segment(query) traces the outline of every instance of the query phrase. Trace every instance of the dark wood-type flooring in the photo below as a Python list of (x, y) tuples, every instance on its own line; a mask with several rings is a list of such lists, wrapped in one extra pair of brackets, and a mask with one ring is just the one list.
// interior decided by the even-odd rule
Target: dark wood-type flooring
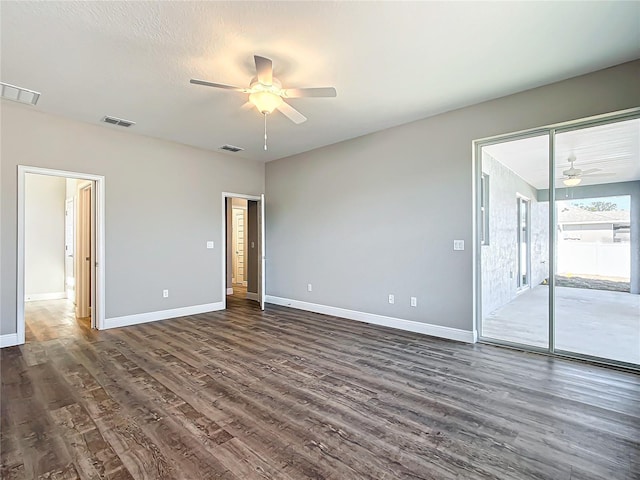
[(261, 313), (255, 303), (232, 296), (228, 310), (100, 332), (90, 330), (86, 321), (77, 321), (66, 300), (28, 303), (28, 343), (1, 350), (1, 478), (86, 479), (313, 479), (529, 479), (576, 480), (640, 479), (640, 377), (631, 373), (483, 345), (467, 345), (271, 305)]

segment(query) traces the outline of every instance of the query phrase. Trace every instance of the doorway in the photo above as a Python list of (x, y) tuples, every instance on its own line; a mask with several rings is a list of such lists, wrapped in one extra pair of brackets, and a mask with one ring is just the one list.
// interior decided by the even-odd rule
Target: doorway
[(264, 195), (256, 196), (223, 192), (222, 196), (223, 214), (222, 256), (223, 264), (222, 290), (224, 307), (239, 305), (249, 305), (255, 301), (260, 309), (264, 310), (265, 300), (265, 267), (264, 244), (265, 231), (264, 214)]
[[(25, 166), (18, 166), (17, 319), (18, 344), (25, 344), (25, 302), (32, 300), (57, 300), (70, 303), (71, 315), (86, 318), (87, 328), (102, 328), (104, 316), (104, 177), (95, 175)], [(43, 285), (43, 280), (52, 281), (56, 286)]]
[(636, 110), (476, 142), (476, 312), (476, 320), (481, 341), (626, 367), (640, 370), (640, 226), (636, 221), (640, 209), (640, 112)]

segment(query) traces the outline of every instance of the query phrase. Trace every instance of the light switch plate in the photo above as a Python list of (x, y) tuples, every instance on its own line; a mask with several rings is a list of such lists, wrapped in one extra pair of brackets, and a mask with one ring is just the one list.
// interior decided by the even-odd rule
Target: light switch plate
[(212, 241), (207, 241), (206, 245), (207, 249), (213, 249), (214, 247), (214, 242)]
[(457, 251), (464, 250), (464, 240), (454, 240), (453, 247), (453, 249)]

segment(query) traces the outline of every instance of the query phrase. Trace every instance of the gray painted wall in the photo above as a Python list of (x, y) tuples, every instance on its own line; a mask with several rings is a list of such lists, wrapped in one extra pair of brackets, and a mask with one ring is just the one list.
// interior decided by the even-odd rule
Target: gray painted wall
[(548, 275), (549, 202), (538, 202), (536, 189), (485, 151), (482, 158), (482, 172), (489, 174), (489, 245), (481, 246), (482, 312), (484, 317), (511, 301), (517, 294), (517, 248), (518, 223), (517, 216), (517, 193), (530, 199), (530, 217), (531, 263), (530, 288), (540, 284)]
[[(472, 236), (474, 220), (472, 141), (477, 139), (634, 107), (640, 105), (640, 60), (451, 112), (268, 163), (266, 169), (267, 293), (271, 295), (467, 330), (472, 330), (474, 310)], [(466, 251), (452, 251), (453, 239), (465, 240)], [(418, 308), (409, 307), (409, 296), (418, 296)], [(388, 305), (386, 296), (391, 293), (396, 294), (396, 304)], [(313, 283), (313, 292), (306, 292), (307, 283)]]
[[(634, 294), (640, 294), (640, 181), (635, 181), (631, 182), (622, 182), (566, 188), (560, 188), (556, 189), (556, 199), (561, 200), (586, 199), (607, 196), (630, 195), (630, 217), (631, 221), (630, 234), (631, 281), (630, 292)], [(541, 201), (548, 201), (549, 195), (549, 190), (538, 190), (538, 199)]]
[(26, 175), (25, 182), (25, 297), (41, 294), (65, 293), (65, 216), (66, 182), (65, 178), (39, 175)]
[[(0, 268), (2, 280), (0, 334), (16, 333), (17, 164), (104, 175), (106, 179), (106, 318), (222, 301), (222, 261), (220, 249), (222, 230), (222, 191), (230, 191), (258, 195), (264, 192), (264, 164), (121, 131), (114, 127), (77, 122), (39, 112), (33, 108), (2, 100), (1, 106), (1, 218), (2, 230)], [(215, 240), (215, 249), (206, 249), (206, 240)], [(169, 288), (169, 298), (162, 299), (162, 291)]]

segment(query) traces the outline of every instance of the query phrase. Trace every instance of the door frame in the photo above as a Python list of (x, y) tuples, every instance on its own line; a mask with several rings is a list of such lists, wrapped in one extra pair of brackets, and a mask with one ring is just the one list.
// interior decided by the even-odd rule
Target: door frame
[(95, 199), (94, 205), (95, 231), (95, 261), (92, 273), (95, 279), (93, 291), (95, 312), (92, 311), (92, 316), (95, 320), (95, 327), (99, 330), (104, 328), (105, 306), (105, 182), (105, 176), (78, 172), (59, 170), (23, 165), (18, 165), (18, 180), (17, 199), (18, 203), (17, 228), (17, 310), (16, 319), (18, 344), (25, 344), (25, 318), (24, 314), (25, 306), (25, 260), (24, 256), (25, 242), (25, 182), (26, 174), (35, 174), (92, 181), (95, 188), (93, 195)]
[[(571, 358), (638, 371), (640, 367), (635, 364), (570, 351), (558, 350), (555, 345), (555, 282), (557, 235), (555, 151), (556, 134), (611, 123), (640, 118), (640, 106), (629, 109), (583, 118), (475, 140), (472, 143), (472, 151), (473, 179), (472, 183), (473, 245), (473, 319), (474, 331), (478, 332), (478, 340), (483, 343), (492, 344), (545, 354), (551, 356)], [(483, 335), (482, 327), (482, 247), (480, 235), (482, 218), (480, 210), (480, 185), (482, 173), (482, 148), (490, 145), (547, 134), (549, 138), (548, 168), (549, 182), (549, 253), (548, 340), (547, 348), (528, 345), (490, 338)]]
[(260, 225), (259, 246), (259, 289), (258, 293), (261, 309), (264, 309), (264, 303), (265, 296), (264, 294), (265, 276), (266, 278), (264, 264), (265, 257), (264, 250), (265, 240), (263, 235), (265, 223), (264, 210), (264, 194), (260, 195), (252, 195), (226, 192), (222, 192), (222, 201), (221, 210), (222, 214), (221, 253), (222, 268), (221, 277), (221, 292), (223, 309), (227, 309), (226, 300), (226, 296), (227, 288), (226, 284), (227, 278), (227, 251), (226, 236), (227, 232), (226, 201), (227, 198), (240, 198), (258, 202), (263, 214), (258, 216)]

